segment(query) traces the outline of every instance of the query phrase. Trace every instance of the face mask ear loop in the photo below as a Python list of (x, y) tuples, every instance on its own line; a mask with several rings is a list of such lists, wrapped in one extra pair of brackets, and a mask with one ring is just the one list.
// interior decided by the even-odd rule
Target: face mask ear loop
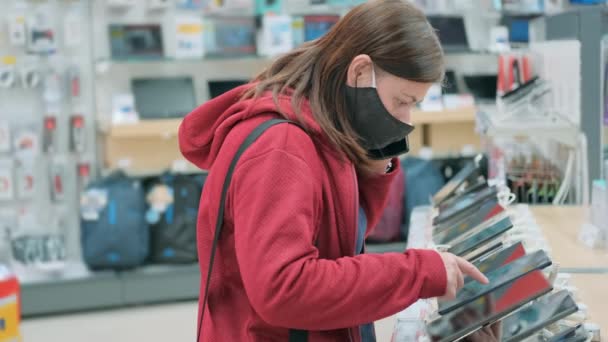
[(372, 70), (372, 88), (377, 88), (376, 81), (376, 77), (375, 70), (373, 62), (371, 66)]

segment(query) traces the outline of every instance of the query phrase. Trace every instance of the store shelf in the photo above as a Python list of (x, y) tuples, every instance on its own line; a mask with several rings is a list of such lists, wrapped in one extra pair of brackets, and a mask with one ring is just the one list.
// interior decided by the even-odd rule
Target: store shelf
[(137, 270), (120, 272), (98, 272), (78, 279), (60, 280), (56, 279), (42, 282), (22, 284), (22, 315), (26, 317), (124, 306), (148, 304), (182, 300), (193, 300), (198, 298), (200, 278), (198, 264), (180, 266), (147, 266)]
[(152, 69), (158, 73), (166, 73), (171, 74), (188, 72), (195, 72), (203, 69), (207, 73), (205, 77), (216, 80), (227, 79), (245, 75), (251, 77), (269, 65), (272, 59), (266, 57), (250, 56), (243, 57), (210, 58), (198, 59), (176, 59), (172, 58), (152, 59), (100, 59), (95, 62), (96, 73), (101, 76), (106, 74), (112, 76), (114, 72), (135, 75), (144, 75), (149, 74)]
[(476, 114), (476, 108), (471, 106), (472, 107), (465, 107), (457, 109), (450, 109), (442, 111), (413, 111), (411, 120), (413, 124), (439, 124), (456, 123), (475, 122)]
[(111, 137), (124, 138), (155, 137), (161, 137), (170, 138), (177, 135), (178, 129), (182, 119), (150, 120), (144, 120), (131, 124), (110, 125), (104, 124), (100, 124), (99, 127), (101, 132)]
[(104, 272), (76, 279), (62, 280), (56, 279), (42, 282), (28, 283), (22, 284), (21, 292), (22, 300), (22, 314), (24, 317), (57, 313), (69, 312), (112, 307), (118, 306), (123, 304), (122, 283), (119, 277), (114, 272)]
[(120, 274), (120, 278), (123, 286), (123, 298), (125, 304), (133, 304), (150, 303), (185, 300), (198, 298), (199, 292), (200, 276), (198, 264), (174, 266), (150, 266), (130, 272), (125, 272)]

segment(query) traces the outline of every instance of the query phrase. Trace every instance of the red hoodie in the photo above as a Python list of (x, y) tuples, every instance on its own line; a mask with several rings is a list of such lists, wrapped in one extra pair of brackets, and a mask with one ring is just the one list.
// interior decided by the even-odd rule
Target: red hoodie
[[(301, 129), (291, 124), (280, 124), (269, 129), (242, 155), (235, 170), (227, 198), (223, 231), (219, 241), (207, 303), (201, 341), (288, 341), (288, 328), (310, 330), (309, 341), (360, 341), (358, 326), (395, 314), (419, 299), (444, 295), (446, 287), (446, 272), (440, 256), (433, 251), (411, 249), (403, 253), (369, 254), (354, 256), (358, 211), (360, 203), (368, 218), (367, 234), (378, 221), (386, 202), (389, 186), (396, 173), (367, 177), (357, 173), (353, 164), (338, 154), (326, 141), (319, 126), (314, 122), (308, 102), (303, 102), (302, 112), (317, 139), (313, 139)], [(186, 158), (201, 168), (210, 170), (201, 199), (197, 229), (197, 241), (201, 275), (201, 299), (204, 289), (221, 188), (229, 165), (236, 151), (247, 135), (263, 122), (278, 116), (270, 93), (255, 100), (238, 100), (245, 86), (231, 91), (198, 107), (183, 120), (179, 133), (180, 149)], [(284, 96), (279, 99), (280, 108), (290, 117), (294, 116), (289, 97)]]

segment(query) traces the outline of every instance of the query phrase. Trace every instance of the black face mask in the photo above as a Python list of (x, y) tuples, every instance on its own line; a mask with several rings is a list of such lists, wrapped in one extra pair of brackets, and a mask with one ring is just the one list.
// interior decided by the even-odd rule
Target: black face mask
[(414, 129), (414, 127), (406, 123), (401, 122), (389, 113), (384, 106), (375, 87), (375, 72), (372, 70), (373, 87), (357, 88), (346, 86), (346, 91), (347, 109), (351, 117), (351, 125), (359, 136), (361, 144), (368, 152), (370, 158), (378, 160), (391, 158), (409, 152), (409, 143), (407, 137)]

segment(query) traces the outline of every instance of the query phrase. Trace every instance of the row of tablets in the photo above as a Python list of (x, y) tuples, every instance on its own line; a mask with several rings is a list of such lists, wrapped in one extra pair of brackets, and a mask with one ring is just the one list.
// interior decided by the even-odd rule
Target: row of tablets
[[(438, 317), (427, 323), (427, 331), (432, 341), (452, 341), (461, 339), (487, 325), (502, 321), (502, 341), (520, 341), (536, 334), (544, 328), (578, 311), (577, 305), (567, 290), (553, 292), (553, 286), (542, 271), (553, 264), (544, 250), (538, 250), (528, 253), (520, 241), (507, 246), (503, 244), (505, 234), (514, 226), (500, 202), (498, 188), (488, 185), (480, 174), (477, 164), (472, 163), (460, 171), (433, 198), (437, 213), (433, 220), (433, 241), (437, 247), (463, 257), (470, 261), (489, 278), (489, 284), (482, 284), (466, 278), (464, 287), (459, 291), (455, 300), (438, 302)], [(552, 336), (549, 341), (585, 341), (588, 334), (580, 327), (570, 327)]]

